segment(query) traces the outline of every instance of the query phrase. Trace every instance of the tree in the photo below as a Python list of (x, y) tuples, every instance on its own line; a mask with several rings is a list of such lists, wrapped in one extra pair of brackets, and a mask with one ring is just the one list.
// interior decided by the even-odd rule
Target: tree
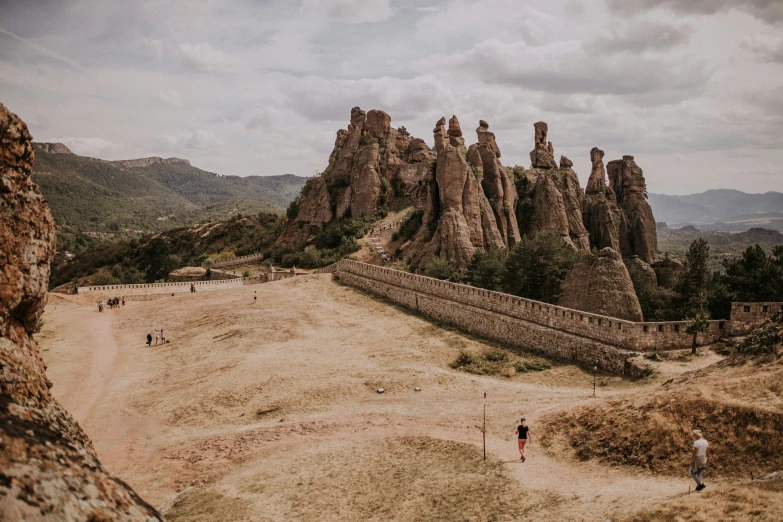
[(708, 267), (709, 247), (706, 240), (700, 238), (693, 241), (686, 255), (686, 271), (681, 277), (676, 287), (683, 300), (683, 307), (687, 314), (692, 314), (705, 308), (707, 303), (707, 291), (710, 280)]
[(696, 355), (697, 341), (698, 333), (706, 331), (708, 328), (710, 319), (708, 314), (704, 311), (700, 310), (690, 317), (686, 319), (686, 332), (692, 335), (692, 354)]
[(774, 301), (783, 300), (783, 245), (776, 246), (770, 257), (759, 244), (747, 247), (741, 257), (723, 261), (725, 273), (717, 278), (719, 283), (725, 285), (727, 293), (731, 295), (735, 301)]
[(431, 260), (427, 265), (424, 273), (429, 277), (445, 280), (450, 279), (454, 274), (452, 267), (446, 258), (439, 257)]
[(503, 276), (505, 269), (505, 262), (509, 251), (505, 249), (493, 249), (488, 251), (478, 251), (472, 259), (467, 269), (465, 277), (466, 283), (470, 285), (495, 291), (503, 291)]
[(144, 249), (140, 266), (145, 269), (145, 277), (147, 282), (152, 282), (166, 278), (169, 272), (177, 268), (180, 261), (178, 257), (171, 255), (169, 246), (167, 242), (160, 238), (153, 238)]
[(579, 254), (563, 241), (559, 235), (551, 233), (541, 233), (533, 238), (525, 237), (509, 251), (505, 264), (502, 280), (503, 290), (516, 296), (552, 303), (556, 303), (560, 295), (560, 287), (566, 275), (579, 258)]

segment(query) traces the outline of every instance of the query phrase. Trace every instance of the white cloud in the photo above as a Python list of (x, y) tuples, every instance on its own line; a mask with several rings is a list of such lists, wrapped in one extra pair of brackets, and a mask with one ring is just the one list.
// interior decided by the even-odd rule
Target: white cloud
[(179, 46), (179, 50), (185, 66), (192, 70), (200, 72), (236, 72), (243, 68), (242, 61), (219, 50), (213, 49), (211, 45), (207, 42), (198, 44), (190, 44), (186, 43)]
[(150, 39), (144, 38), (143, 42), (145, 46), (149, 47), (152, 51), (155, 57), (158, 62), (162, 62), (164, 58), (164, 51), (163, 44), (162, 40), (156, 39)]
[(182, 107), (182, 101), (180, 93), (174, 89), (165, 89), (167, 90), (158, 91), (152, 94), (157, 98), (167, 104), (177, 107)]
[(268, 130), (277, 126), (282, 120), (282, 112), (273, 106), (266, 106), (252, 113), (245, 123), (245, 128), (249, 130), (256, 130), (261, 129)]
[(94, 137), (65, 137), (63, 138), (55, 138), (47, 139), (48, 142), (60, 142), (66, 145), (75, 154), (91, 157), (102, 158), (113, 156), (125, 149), (123, 145), (112, 142), (102, 138)]
[(754, 35), (743, 40), (742, 45), (766, 61), (772, 62), (783, 63), (783, 37), (768, 35)]
[(352, 23), (382, 22), (392, 17), (392, 11), (389, 5), (390, 0), (303, 0), (299, 12), (309, 16), (323, 16)]

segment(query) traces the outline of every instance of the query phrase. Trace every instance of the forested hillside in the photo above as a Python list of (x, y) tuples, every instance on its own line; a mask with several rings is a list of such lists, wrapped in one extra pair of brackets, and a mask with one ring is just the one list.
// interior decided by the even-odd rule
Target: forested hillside
[[(208, 219), (227, 219), (234, 213), (281, 212), (299, 192), (306, 178), (291, 175), (238, 177), (217, 175), (191, 166), (187, 160), (154, 158), (120, 161), (105, 161), (71, 154), (66, 147), (49, 144), (35, 144), (36, 158), (33, 177), (48, 200), (58, 227), (66, 226), (84, 232), (119, 233), (139, 233), (162, 230)], [(204, 208), (232, 200), (236, 202), (216, 207)]]

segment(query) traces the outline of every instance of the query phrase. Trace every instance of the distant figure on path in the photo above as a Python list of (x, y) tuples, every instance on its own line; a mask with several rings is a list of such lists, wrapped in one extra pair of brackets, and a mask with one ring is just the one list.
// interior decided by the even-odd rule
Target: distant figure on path
[(147, 345), (150, 346), (151, 346), (152, 340), (152, 333), (150, 332), (148, 332), (147, 337)]
[(98, 306), (99, 312), (102, 312), (104, 308), (104, 303), (102, 299), (100, 302), (99, 300)]
[(122, 299), (122, 305), (124, 308), (125, 304), (125, 296), (123, 296)]
[(525, 446), (528, 441), (532, 442), (532, 439), (529, 428), (524, 417), (522, 417), (519, 425), (516, 429), (515, 433), (518, 434), (518, 447), (521, 457), (521, 461), (525, 462), (526, 458), (524, 452)]
[(157, 345), (159, 340), (159, 333), (157, 329), (155, 332), (155, 345)]
[(253, 295), (254, 300), (254, 304), (256, 304), (257, 300), (257, 291), (254, 291), (254, 297)]
[(75, 284), (74, 287), (74, 295), (78, 295), (78, 284)]
[(708, 456), (708, 443), (700, 430), (693, 430), (692, 434), (694, 440), (691, 467), (690, 468), (690, 473), (697, 484), (696, 491), (701, 491), (707, 487), (703, 482), (702, 475), (707, 468)]
[(161, 328), (160, 333), (161, 340), (162, 344), (165, 344), (165, 329)]

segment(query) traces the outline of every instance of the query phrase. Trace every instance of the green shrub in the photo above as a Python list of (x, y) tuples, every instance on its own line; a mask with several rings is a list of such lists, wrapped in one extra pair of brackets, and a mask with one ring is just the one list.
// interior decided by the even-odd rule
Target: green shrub
[(422, 224), (424, 212), (423, 210), (417, 210), (410, 214), (400, 226), (399, 232), (399, 236), (407, 240), (412, 239)]

